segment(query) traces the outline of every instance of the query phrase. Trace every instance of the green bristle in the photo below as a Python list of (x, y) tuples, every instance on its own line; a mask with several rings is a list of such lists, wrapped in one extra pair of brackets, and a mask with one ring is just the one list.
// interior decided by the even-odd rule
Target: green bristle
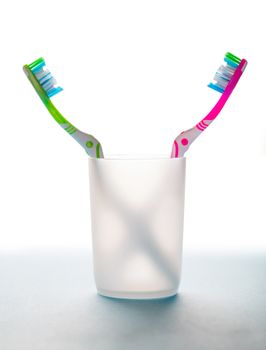
[(237, 64), (239, 64), (241, 61), (241, 59), (229, 52), (227, 52), (225, 56), (226, 57), (228, 58)]
[(32, 69), (36, 66), (45, 61), (44, 60), (42, 57), (36, 60), (30, 64), (28, 65), (30, 69)]

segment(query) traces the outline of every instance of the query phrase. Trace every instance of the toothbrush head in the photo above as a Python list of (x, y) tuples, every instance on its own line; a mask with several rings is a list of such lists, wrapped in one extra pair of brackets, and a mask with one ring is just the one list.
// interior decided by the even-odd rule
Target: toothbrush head
[(50, 98), (56, 94), (63, 90), (60, 86), (58, 86), (57, 82), (50, 72), (46, 67), (46, 66), (45, 62), (43, 58), (40, 58), (28, 65), (24, 65), (23, 69), (25, 73), (28, 77), (37, 92), (40, 96), (40, 97), (44, 97), (44, 93), (48, 98)]
[(227, 52), (224, 57), (225, 65), (221, 65), (217, 71), (214, 77), (213, 81), (207, 86), (221, 93), (224, 93), (228, 87), (232, 84), (229, 83), (233, 82), (232, 90), (238, 81), (241, 75), (244, 71), (248, 62), (244, 59), (241, 60), (241, 59), (229, 52)]

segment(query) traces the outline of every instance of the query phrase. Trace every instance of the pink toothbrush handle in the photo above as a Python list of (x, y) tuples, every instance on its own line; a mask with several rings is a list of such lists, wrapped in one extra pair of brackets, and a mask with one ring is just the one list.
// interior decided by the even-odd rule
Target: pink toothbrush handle
[(235, 72), (232, 78), (219, 100), (207, 116), (202, 119), (199, 123), (192, 128), (188, 130), (183, 132), (179, 135), (178, 135), (173, 144), (171, 156), (172, 158), (176, 158), (183, 157), (185, 153), (196, 138), (209, 126), (218, 115), (222, 109), (234, 89), (242, 74), (247, 64), (247, 62), (244, 58), (240, 63)]

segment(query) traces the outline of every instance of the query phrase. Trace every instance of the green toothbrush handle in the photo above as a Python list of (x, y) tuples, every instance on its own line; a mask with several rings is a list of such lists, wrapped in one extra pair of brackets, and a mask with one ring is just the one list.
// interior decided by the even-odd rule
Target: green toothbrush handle
[(96, 158), (102, 158), (104, 157), (102, 147), (99, 141), (93, 136), (89, 134), (87, 134), (81, 131), (74, 126), (64, 118), (61, 114), (55, 107), (49, 99), (49, 103), (45, 103), (46, 106), (48, 110), (53, 117), (65, 131), (83, 147), (88, 155), (91, 157)]
[(46, 99), (48, 100), (44, 101), (43, 101), (46, 107), (50, 113), (53, 117), (64, 130), (71, 136), (84, 148), (86, 152), (90, 157), (97, 158), (102, 158), (104, 157), (102, 148), (100, 142), (93, 136), (89, 134), (87, 134), (81, 131), (74, 126), (65, 118), (62, 115), (56, 108), (53, 104), (49, 98)]
[(97, 158), (104, 158), (103, 151), (100, 142), (93, 136), (89, 134), (87, 134), (81, 131), (74, 127), (71, 123), (67, 122), (59, 125), (74, 138), (85, 150), (90, 157)]

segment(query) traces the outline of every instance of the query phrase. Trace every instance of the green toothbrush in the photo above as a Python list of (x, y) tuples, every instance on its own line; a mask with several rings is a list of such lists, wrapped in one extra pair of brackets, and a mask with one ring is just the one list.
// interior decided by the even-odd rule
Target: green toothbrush
[(103, 158), (103, 151), (100, 142), (94, 137), (79, 130), (66, 120), (53, 104), (50, 99), (50, 98), (64, 89), (58, 86), (55, 79), (46, 67), (45, 62), (43, 58), (40, 58), (28, 65), (24, 65), (23, 69), (29, 80), (33, 86), (35, 90), (50, 113), (60, 126), (72, 136), (85, 150), (90, 157), (97, 158)]

